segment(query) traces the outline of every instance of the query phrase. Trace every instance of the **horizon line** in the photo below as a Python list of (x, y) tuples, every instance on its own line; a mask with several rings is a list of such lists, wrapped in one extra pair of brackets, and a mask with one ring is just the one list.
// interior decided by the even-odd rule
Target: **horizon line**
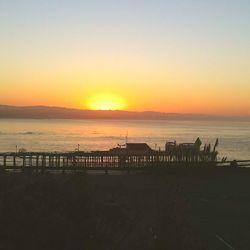
[(177, 115), (181, 115), (200, 116), (206, 116), (210, 117), (227, 118), (250, 118), (250, 114), (233, 114), (213, 113), (209, 113), (203, 112), (205, 113), (187, 112), (180, 112), (166, 111), (146, 110), (141, 111), (131, 110), (127, 110), (119, 109), (115, 110), (109, 109), (110, 110), (94, 109), (88, 109), (73, 107), (58, 106), (52, 105), (39, 105), (41, 104), (33, 105), (16, 105), (4, 104), (0, 104), (0, 107), (24, 108), (39, 108), (37, 107), (44, 108), (49, 108), (53, 109), (54, 108), (70, 110), (86, 111), (97, 112), (121, 112), (140, 113), (152, 113)]

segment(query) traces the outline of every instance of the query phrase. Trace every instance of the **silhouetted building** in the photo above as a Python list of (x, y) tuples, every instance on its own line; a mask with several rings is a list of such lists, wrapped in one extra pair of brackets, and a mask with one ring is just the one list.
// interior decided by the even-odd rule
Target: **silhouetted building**
[(194, 143), (183, 143), (177, 144), (176, 141), (172, 142), (166, 142), (165, 147), (165, 151), (168, 152), (172, 152), (178, 149), (181, 150), (189, 150), (193, 151), (200, 152), (200, 148), (202, 143), (199, 137), (198, 137)]
[(109, 150), (116, 153), (127, 153), (131, 154), (135, 153), (143, 154), (147, 154), (153, 151), (150, 146), (146, 143), (127, 143), (123, 145), (119, 145), (119, 147), (113, 148)]
[(152, 152), (152, 150), (148, 144), (146, 143), (126, 143), (126, 148), (129, 153), (147, 153)]

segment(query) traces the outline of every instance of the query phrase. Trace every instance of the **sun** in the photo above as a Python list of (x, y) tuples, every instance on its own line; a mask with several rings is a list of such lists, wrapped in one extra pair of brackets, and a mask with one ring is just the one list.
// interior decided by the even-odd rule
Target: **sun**
[(121, 110), (125, 108), (125, 103), (123, 99), (117, 95), (113, 94), (99, 94), (94, 96), (89, 99), (87, 104), (90, 109), (95, 110)]

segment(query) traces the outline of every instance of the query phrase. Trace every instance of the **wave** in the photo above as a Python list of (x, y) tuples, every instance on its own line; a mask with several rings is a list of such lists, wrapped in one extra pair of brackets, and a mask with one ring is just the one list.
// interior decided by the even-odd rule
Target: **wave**
[(26, 131), (28, 132), (22, 132), (18, 134), (27, 135), (32, 135), (41, 134), (38, 132)]
[(0, 131), (0, 135), (40, 135), (44, 133), (40, 132), (35, 132), (31, 131), (19, 132), (13, 132), (15, 133), (11, 132), (4, 132)]

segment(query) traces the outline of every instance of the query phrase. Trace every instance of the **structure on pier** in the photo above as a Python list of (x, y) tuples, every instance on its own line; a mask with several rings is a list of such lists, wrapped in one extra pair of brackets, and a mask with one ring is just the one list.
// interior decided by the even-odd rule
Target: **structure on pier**
[(207, 164), (214, 165), (217, 159), (217, 153), (216, 148), (218, 145), (218, 139), (216, 142), (212, 150), (210, 145), (205, 145), (201, 150), (201, 142), (199, 138), (193, 143), (184, 143), (178, 144), (175, 142), (167, 142), (164, 151), (153, 150), (147, 143), (127, 143), (106, 151), (94, 151), (90, 152), (78, 151), (64, 153), (60, 152), (51, 153), (49, 152), (27, 152), (23, 151), (14, 153), (0, 153), (0, 168), (6, 168), (19, 169), (28, 168), (43, 169), (49, 168), (56, 169), (83, 168), (122, 168), (145, 167), (152, 167), (159, 166), (163, 167), (183, 165), (188, 166)]
[(118, 143), (118, 147), (110, 149), (110, 153), (111, 152), (119, 154), (148, 154), (153, 153), (153, 151), (150, 146), (146, 143), (127, 143), (123, 145), (119, 145)]
[(212, 150), (210, 144), (206, 145), (206, 143), (202, 149), (201, 147), (202, 143), (199, 137), (198, 137), (194, 143), (183, 143), (177, 144), (176, 141), (172, 142), (166, 142), (165, 147), (165, 152), (172, 160), (172, 158), (179, 162), (182, 161), (195, 162), (210, 161), (212, 162), (217, 160), (218, 151), (216, 149), (218, 145), (218, 140), (217, 138), (213, 148)]

